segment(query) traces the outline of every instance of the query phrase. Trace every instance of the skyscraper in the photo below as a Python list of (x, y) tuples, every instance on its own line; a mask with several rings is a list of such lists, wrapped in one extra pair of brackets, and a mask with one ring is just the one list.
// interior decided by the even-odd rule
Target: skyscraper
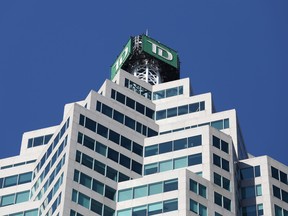
[(92, 90), (84, 100), (64, 105), (63, 121), (56, 126), (28, 132), (23, 135), (20, 155), (0, 160), (0, 215), (18, 216), (53, 215), (65, 216), (98, 215), (111, 216), (181, 215), (221, 216), (238, 215), (249, 216), (272, 215), (281, 216), (288, 215), (288, 183), (287, 179), (288, 167), (267, 156), (253, 157), (246, 150), (235, 110), (216, 112), (214, 108), (211, 94), (192, 95), (189, 78), (180, 79), (180, 68), (178, 54), (172, 49), (145, 35), (131, 37), (111, 68), (111, 79), (105, 81), (97, 92)]

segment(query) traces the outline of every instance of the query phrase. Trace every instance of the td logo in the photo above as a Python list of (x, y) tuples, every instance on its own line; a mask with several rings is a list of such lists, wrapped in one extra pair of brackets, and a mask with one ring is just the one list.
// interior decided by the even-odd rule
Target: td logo
[(146, 41), (150, 43), (151, 43), (152, 47), (152, 52), (157, 55), (169, 61), (172, 61), (173, 60), (173, 56), (171, 52), (168, 50), (149, 40)]

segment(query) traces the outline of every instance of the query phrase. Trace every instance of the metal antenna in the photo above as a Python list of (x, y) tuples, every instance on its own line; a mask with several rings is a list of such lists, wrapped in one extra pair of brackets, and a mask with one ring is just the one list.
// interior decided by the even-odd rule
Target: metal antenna
[(146, 34), (144, 35), (148, 36), (148, 29), (146, 29)]

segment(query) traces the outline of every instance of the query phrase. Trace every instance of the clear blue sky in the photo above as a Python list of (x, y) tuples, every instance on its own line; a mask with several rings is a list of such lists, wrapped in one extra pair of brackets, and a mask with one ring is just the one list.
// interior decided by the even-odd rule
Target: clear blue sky
[(180, 56), (181, 66), (181, 77), (190, 77), (195, 94), (212, 92), (217, 111), (236, 108), (248, 151), (257, 156), (267, 154), (288, 166), (287, 148), (288, 98), (287, 73), (288, 69), (288, 1), (284, 0), (271, 1), (259, 0), (224, 0), (202, 1), (198, 0), (182, 1), (150, 1), (27, 1), (7, 1), (0, 1), (0, 138), (0, 159), (19, 154), (22, 134), (26, 131), (56, 125), (61, 121), (64, 104), (84, 99), (91, 89), (97, 90), (106, 78), (109, 78), (110, 67), (131, 35), (137, 35), (149, 30), (149, 36), (177, 50)]

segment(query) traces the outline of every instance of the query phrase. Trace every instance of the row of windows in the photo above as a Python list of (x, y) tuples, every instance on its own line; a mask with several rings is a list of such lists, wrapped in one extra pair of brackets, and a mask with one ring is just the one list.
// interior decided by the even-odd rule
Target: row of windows
[(141, 134), (145, 136), (150, 137), (158, 135), (158, 132), (157, 132), (141, 123), (121, 113), (107, 105), (98, 101), (97, 100), (96, 110), (111, 118), (112, 118), (118, 122)]
[(242, 216), (260, 216), (264, 215), (264, 213), (263, 204), (256, 204), (258, 205), (254, 205), (243, 207), (242, 208)]
[(102, 175), (107, 177), (113, 180), (114, 181), (119, 182), (126, 181), (130, 179), (129, 177), (106, 165), (96, 160), (95, 160), (91, 157), (79, 151), (77, 151), (76, 154), (76, 161), (81, 164), (101, 174)]
[[(51, 170), (51, 169), (60, 155), (63, 151), (67, 144), (67, 135), (64, 140), (61, 144), (57, 150), (54, 154), (52, 158), (48, 163), (45, 168), (42, 172), (33, 186), (32, 191), (33, 194), (38, 188), (44, 179)], [(58, 164), (58, 166), (62, 166), (60, 165)], [(64, 156), (62, 159), (64, 158), (65, 160)]]
[(214, 192), (214, 203), (230, 211), (231, 211), (231, 200), (220, 194), (216, 192)]
[(139, 174), (142, 175), (142, 165), (139, 163), (122, 154), (118, 152), (87, 136), (79, 132), (78, 135), (78, 143), (82, 144), (86, 147), (104, 156), (125, 167), (130, 170), (130, 169)]
[[(143, 147), (135, 142), (131, 140), (108, 128), (98, 123), (98, 124), (94, 121), (89, 118), (84, 116), (80, 114), (80, 119), (79, 124), (90, 130), (115, 143), (131, 151), (140, 156), (144, 155), (143, 154)], [(96, 125), (97, 127), (97, 132), (96, 129)]]
[(213, 141), (212, 139), (213, 145), (213, 146), (225, 152), (225, 153), (229, 153), (229, 147), (228, 143), (222, 140), (215, 136), (213, 136)]
[(275, 211), (275, 216), (288, 216), (288, 210), (283, 209), (280, 207), (276, 205), (274, 205)]
[(123, 190), (119, 190), (118, 195), (118, 202), (134, 199), (142, 197), (148, 196), (165, 192), (173, 191), (174, 190), (178, 190), (178, 179), (171, 179), (173, 180), (168, 180), (140, 186), (132, 188), (125, 189)]
[(159, 120), (168, 118), (182, 115), (190, 113), (198, 112), (204, 110), (205, 110), (205, 103), (203, 100), (202, 102), (192, 103), (194, 104), (184, 105), (167, 109), (156, 111), (156, 116), (155, 120)]
[(138, 94), (139, 94), (148, 99), (151, 100), (151, 95), (152, 95), (151, 91), (150, 91), (143, 87), (126, 78), (125, 77), (125, 82), (124, 86), (129, 89), (137, 93)]
[(229, 161), (224, 159), (225, 158), (222, 158), (219, 156), (215, 154), (213, 154), (213, 164), (229, 172), (230, 168), (229, 170)]
[(91, 189), (97, 193), (101, 194), (103, 197), (103, 195), (108, 198), (114, 201), (115, 199), (116, 190), (100, 182), (85, 174), (84, 173), (77, 170), (74, 170), (74, 181), (90, 189)]
[(229, 191), (230, 191), (230, 180), (216, 173), (214, 173), (214, 183), (219, 186)]
[(207, 207), (197, 202), (192, 199), (190, 199), (190, 211), (191, 211), (197, 214), (198, 215), (204, 216), (208, 216)]
[(28, 201), (29, 199), (29, 189), (28, 191), (24, 191), (12, 194), (5, 195), (1, 197), (0, 198), (0, 207), (2, 207), (4, 206), (16, 204)]
[(164, 161), (148, 164), (144, 166), (144, 175), (149, 175), (155, 173), (167, 171), (189, 166), (197, 165), (202, 163), (202, 154), (200, 153), (192, 155), (191, 155)]
[(229, 119), (223, 119), (221, 120), (214, 121), (212, 122), (208, 122), (196, 125), (188, 126), (184, 128), (179, 128), (172, 130), (171, 130), (160, 132), (160, 136), (162, 134), (166, 134), (179, 131), (188, 129), (193, 128), (199, 127), (207, 125), (211, 125), (210, 126), (215, 128), (219, 130), (220, 130), (224, 129), (229, 128)]
[(38, 209), (31, 209), (33, 210), (29, 210), (15, 213), (7, 215), (4, 216), (38, 216)]
[(191, 179), (190, 180), (190, 191), (194, 192), (194, 193), (203, 197), (203, 198), (207, 198), (207, 188), (203, 185)]
[(241, 189), (242, 194), (242, 198), (245, 199), (254, 197), (258, 196), (262, 196), (262, 188), (261, 184), (257, 185), (254, 185), (245, 187)]
[(284, 190), (279, 188), (274, 185), (273, 186), (273, 195), (279, 199), (287, 203), (288, 203), (288, 192), (287, 192)]
[(277, 169), (272, 166), (271, 165), (271, 169), (272, 177), (282, 182), (283, 183), (288, 184), (287, 178), (287, 174)]
[(114, 216), (115, 210), (93, 199), (82, 193), (77, 191), (78, 190), (73, 189), (72, 194), (72, 201), (88, 209), (97, 214), (105, 216)]
[[(36, 175), (42, 167), (44, 164), (48, 159), (50, 155), (57, 145), (59, 141), (62, 137), (68, 128), (69, 126), (69, 119), (71, 118), (68, 118), (64, 125), (62, 127), (60, 131), (54, 139), (52, 144), (51, 144), (46, 152), (43, 156), (40, 161), (37, 165), (34, 171), (33, 179), (34, 179)], [(55, 157), (55, 154), (54, 155)]]
[(259, 165), (254, 167), (252, 166), (245, 168), (240, 169), (240, 172), (241, 180), (245, 180), (255, 178), (261, 176), (260, 166)]
[(197, 146), (202, 145), (202, 136), (200, 135), (196, 135), (198, 136), (194, 136), (166, 142), (149, 146), (145, 147), (145, 157), (161, 154), (174, 151), (180, 150)]
[(111, 98), (114, 99), (119, 102), (125, 105), (130, 108), (135, 110), (140, 113), (146, 116), (151, 119), (153, 119), (154, 113), (155, 112), (151, 109), (138, 102), (137, 102), (121, 93), (112, 89), (111, 92)]
[(49, 204), (53, 197), (56, 193), (61, 185), (62, 185), (63, 181), (63, 172), (62, 174), (57, 181), (53, 187), (50, 191), (46, 198), (41, 205), (39, 211), (40, 215), (42, 215), (42, 214), (46, 208)]
[(3, 178), (0, 178), (0, 189), (3, 188), (9, 187), (26, 183), (31, 182), (32, 176), (32, 172), (29, 172), (21, 174), (5, 177)]
[(157, 100), (161, 99), (175, 96), (180, 95), (184, 94), (183, 93), (183, 86), (179, 86), (171, 88), (158, 91), (154, 92), (153, 93), (153, 100)]
[(131, 209), (126, 209), (117, 211), (117, 216), (141, 216), (154, 215), (178, 210), (178, 199), (170, 199), (172, 200), (167, 200), (155, 203), (153, 203), (146, 205), (135, 207)]
[[(61, 192), (53, 203), (51, 207), (48, 211), (46, 215), (44, 216), (52, 216), (54, 212), (55, 212), (57, 208), (60, 204), (61, 200)], [(57, 215), (59, 216), (59, 214)]]
[[(50, 186), (57, 175), (58, 174), (65, 163), (65, 153), (64, 155), (57, 165), (56, 167), (50, 175), (46, 182), (37, 195), (37, 198), (36, 196), (35, 200), (40, 200), (49, 187)], [(32, 197), (36, 190), (36, 185), (38, 185), (37, 188), (41, 183), (40, 181), (39, 183), (35, 183), (33, 187), (32, 188), (31, 193), (31, 197)]]
[(53, 135), (54, 134), (47, 134), (49, 135), (42, 136), (31, 138), (28, 140), (28, 143), (27, 147), (29, 148), (38, 146), (47, 144)]
[(33, 163), (37, 160), (29, 160), (29, 161), (17, 163), (15, 164), (11, 164), (1, 167), (0, 166), (0, 170), (6, 169), (9, 168), (20, 166), (27, 164)]

